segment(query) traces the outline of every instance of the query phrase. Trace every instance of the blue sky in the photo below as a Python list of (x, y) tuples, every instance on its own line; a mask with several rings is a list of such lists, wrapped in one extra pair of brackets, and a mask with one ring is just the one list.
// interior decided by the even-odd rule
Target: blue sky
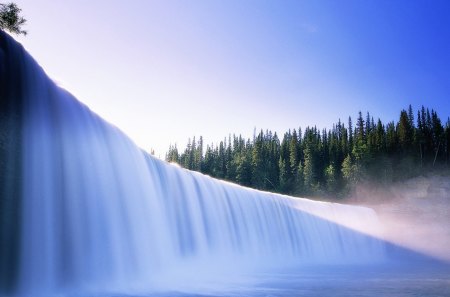
[(443, 120), (450, 115), (450, 1), (358, 1), (261, 1), (165, 1), (67, 0), (63, 1), (17, 0), (27, 20), (28, 37), (17, 37), (54, 80), (66, 88), (93, 110), (124, 131), (144, 149), (153, 148), (163, 156), (170, 143), (183, 147), (189, 137), (203, 135), (207, 142), (217, 142), (232, 132), (251, 138), (254, 128), (283, 132), (288, 129), (316, 125), (320, 128), (328, 128), (341, 117), (345, 122), (350, 114), (354, 119), (359, 111), (370, 111), (373, 116), (384, 121), (397, 120), (400, 110), (411, 104), (415, 110), (423, 105), (436, 109)]

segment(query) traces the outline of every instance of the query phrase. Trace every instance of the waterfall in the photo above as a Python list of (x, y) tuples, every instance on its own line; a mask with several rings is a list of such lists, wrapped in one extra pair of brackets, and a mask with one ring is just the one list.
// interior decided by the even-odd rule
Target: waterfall
[(104, 120), (51, 80), (21, 45), (0, 31), (1, 142), (0, 167), (2, 173), (0, 211), (2, 225), (0, 231), (0, 292), (49, 296), (56, 292), (84, 290), (104, 290), (125, 291), (135, 287), (160, 288), (182, 279), (195, 279), (200, 282), (205, 278), (224, 273), (232, 273), (314, 265), (346, 263), (376, 263), (384, 260), (385, 245), (374, 237), (379, 231), (376, 214), (368, 208), (313, 201), (249, 189), (180, 168), (157, 159), (140, 149), (119, 129)]

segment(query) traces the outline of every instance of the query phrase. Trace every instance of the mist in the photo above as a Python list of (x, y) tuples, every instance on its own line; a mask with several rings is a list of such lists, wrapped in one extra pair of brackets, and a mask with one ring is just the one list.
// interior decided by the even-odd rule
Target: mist
[(382, 228), (383, 239), (397, 245), (450, 263), (450, 175), (434, 175), (417, 177), (403, 182), (399, 182), (384, 186), (368, 183), (357, 186), (346, 201), (347, 203), (368, 206), (377, 212)]

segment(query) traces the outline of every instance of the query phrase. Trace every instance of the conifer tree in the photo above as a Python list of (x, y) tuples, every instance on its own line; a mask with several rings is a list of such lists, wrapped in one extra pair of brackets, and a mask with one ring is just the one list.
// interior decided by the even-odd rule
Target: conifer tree
[(254, 135), (253, 140), (230, 135), (217, 145), (208, 145), (203, 153), (203, 138), (189, 140), (183, 153), (179, 154), (177, 146), (170, 146), (166, 157), (166, 161), (175, 162), (186, 168), (203, 172), (211, 176), (232, 181), (246, 186), (294, 195), (308, 195), (327, 194), (335, 196), (346, 191), (361, 182), (368, 180), (383, 184), (429, 172), (438, 168), (449, 168), (450, 148), (450, 118), (444, 127), (436, 111), (422, 107), (417, 113), (417, 126), (414, 126), (413, 107), (409, 106), (407, 111), (402, 109), (398, 122), (390, 122), (384, 125), (379, 118), (376, 124), (372, 116), (368, 113), (364, 122), (360, 111), (355, 129), (353, 130), (351, 116), (347, 127), (339, 121), (329, 130), (319, 130), (315, 127), (307, 127), (303, 134), (301, 128), (287, 131), (281, 142), (276, 133), (266, 130)]
[(27, 31), (23, 30), (22, 27), (26, 22), (26, 19), (20, 16), (21, 9), (14, 3), (5, 3), (7, 4), (0, 3), (0, 30), (6, 30), (14, 34), (18, 35), (22, 34), (27, 36)]
[(353, 129), (352, 120), (350, 116), (349, 115), (348, 122), (348, 135), (349, 139), (348, 144), (348, 150), (351, 152), (353, 148), (354, 140), (353, 133)]
[(292, 170), (290, 154), (289, 146), (291, 137), (290, 132), (285, 133), (283, 139), (281, 143), (279, 163), (279, 168), (280, 174), (279, 178), (280, 188), (283, 193), (287, 193), (291, 190), (292, 182)]
[(412, 147), (413, 139), (413, 128), (410, 123), (411, 123), (406, 111), (402, 110), (400, 114), (400, 118), (397, 127), (397, 133), (400, 146), (400, 148), (404, 154), (408, 153), (411, 147)]

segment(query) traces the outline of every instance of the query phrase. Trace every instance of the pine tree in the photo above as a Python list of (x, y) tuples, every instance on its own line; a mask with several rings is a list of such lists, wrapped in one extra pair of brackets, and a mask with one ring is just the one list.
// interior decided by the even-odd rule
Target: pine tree
[(225, 146), (224, 141), (221, 141), (219, 144), (218, 155), (216, 169), (216, 176), (221, 179), (224, 179), (226, 176), (226, 163)]
[(386, 149), (387, 153), (392, 155), (396, 153), (397, 151), (397, 136), (394, 122), (390, 122), (387, 124), (386, 131)]
[(437, 114), (433, 109), (432, 111), (431, 122), (432, 128), (432, 132), (433, 150), (435, 154), (433, 161), (433, 166), (435, 166), (436, 162), (436, 161), (440, 159), (438, 157), (443, 154), (442, 153), (441, 144), (443, 143), (444, 137), (444, 129), (441, 123), (441, 121)]
[(252, 186), (251, 179), (252, 181), (252, 174), (251, 157), (249, 153), (245, 152), (239, 156), (238, 159), (237, 167), (236, 172), (236, 181), (240, 184), (244, 186)]
[(289, 146), (291, 137), (290, 132), (284, 134), (283, 140), (282, 140), (280, 149), (279, 168), (280, 173), (279, 177), (280, 189), (283, 193), (287, 193), (291, 190), (292, 184), (292, 170), (290, 154)]
[(408, 115), (409, 125), (412, 127), (414, 127), (414, 114), (411, 104), (410, 104), (408, 108)]
[(444, 137), (445, 137), (444, 143), (444, 147), (445, 163), (447, 167), (449, 166), (450, 156), (450, 116), (447, 120), (445, 127)]
[(14, 34), (18, 35), (22, 34), (26, 36), (28, 31), (22, 30), (22, 26), (26, 23), (26, 19), (20, 16), (21, 9), (14, 3), (8, 3), (6, 4), (0, 3), (0, 30), (6, 30)]
[(203, 138), (204, 137), (200, 136), (197, 146), (197, 149), (195, 153), (195, 167), (197, 171), (202, 172), (203, 172)]
[(359, 115), (357, 120), (356, 133), (355, 137), (356, 139), (355, 143), (361, 145), (365, 143), (365, 129), (364, 120), (363, 120), (361, 111), (360, 110)]
[(405, 110), (402, 110), (400, 114), (400, 118), (397, 127), (397, 133), (401, 151), (405, 154), (410, 153), (412, 148), (413, 138), (413, 126), (411, 126), (410, 117), (409, 119), (408, 115)]
[(336, 170), (333, 164), (329, 164), (326, 168), (324, 173), (326, 180), (326, 188), (329, 193), (335, 193), (337, 189), (338, 184), (337, 181), (337, 177)]
[(348, 138), (349, 136), (348, 145), (348, 150), (351, 152), (353, 149), (354, 139), (353, 135), (353, 131), (352, 120), (350, 116), (348, 119)]
[(305, 161), (303, 173), (304, 177), (304, 183), (305, 189), (307, 193), (311, 193), (313, 191), (317, 181), (317, 177), (315, 159), (315, 153), (313, 149), (312, 145), (307, 145), (304, 151)]
[(166, 160), (168, 162), (179, 163), (179, 155), (178, 150), (176, 144), (174, 146), (170, 145), (169, 150), (169, 151), (166, 155), (165, 161)]
[(213, 175), (214, 169), (213, 171), (215, 161), (214, 158), (214, 154), (212, 146), (207, 145), (203, 163), (202, 162), (202, 167), (203, 173), (213, 176)]
[(295, 179), (296, 174), (298, 169), (299, 157), (299, 142), (297, 136), (296, 130), (294, 128), (291, 138), (290, 137), (289, 150), (290, 166), (292, 177)]
[(386, 152), (386, 136), (385, 129), (380, 119), (379, 118), (376, 127), (375, 145), (376, 149), (376, 153), (379, 155)]
[(385, 184), (432, 171), (436, 167), (448, 169), (450, 156), (450, 118), (444, 127), (436, 111), (422, 107), (417, 113), (417, 128), (414, 124), (413, 110), (410, 105), (407, 111), (402, 109), (398, 123), (390, 122), (384, 125), (379, 118), (376, 124), (368, 112), (364, 121), (360, 112), (354, 130), (350, 116), (348, 129), (339, 120), (330, 130), (307, 127), (303, 135), (301, 128), (286, 132), (281, 142), (277, 135), (268, 130), (255, 134), (253, 140), (230, 135), (217, 145), (207, 145), (203, 155), (203, 138), (189, 140), (183, 153), (179, 154), (177, 146), (170, 146), (165, 159), (170, 162), (178, 162), (182, 167), (203, 172), (214, 177), (230, 180), (246, 186), (294, 195), (329, 193), (335, 195), (340, 192), (344, 192), (362, 181), (370, 178), (372, 182)]
[[(420, 111), (418, 111), (417, 118), (417, 129), (415, 133), (415, 142), (416, 146), (418, 146), (419, 153), (420, 165), (421, 169), (423, 167), (424, 147), (425, 140), (424, 135), (424, 127)], [(423, 111), (423, 107), (422, 105), (422, 109)]]

